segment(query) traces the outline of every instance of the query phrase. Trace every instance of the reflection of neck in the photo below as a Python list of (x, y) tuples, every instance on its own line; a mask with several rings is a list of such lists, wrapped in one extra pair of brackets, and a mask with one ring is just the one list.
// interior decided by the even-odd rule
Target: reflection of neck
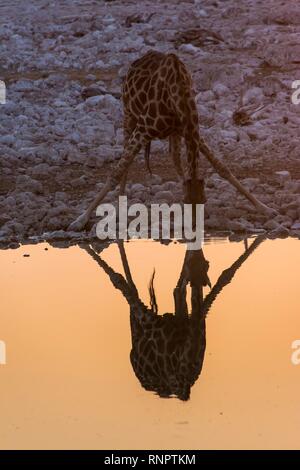
[(186, 298), (186, 288), (189, 283), (191, 287), (191, 312), (192, 316), (200, 314), (200, 310), (203, 299), (203, 287), (210, 283), (207, 273), (209, 265), (204, 256), (202, 249), (200, 250), (186, 250), (185, 256), (182, 269), (176, 287), (173, 292), (175, 307), (175, 314), (178, 316), (185, 316), (188, 312)]

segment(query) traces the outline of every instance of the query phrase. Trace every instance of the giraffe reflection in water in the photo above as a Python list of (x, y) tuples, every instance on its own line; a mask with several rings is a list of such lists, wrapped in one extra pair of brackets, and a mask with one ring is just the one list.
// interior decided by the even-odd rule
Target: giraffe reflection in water
[[(125, 277), (116, 272), (104, 261), (92, 246), (82, 246), (86, 251), (108, 275), (114, 287), (122, 293), (130, 307), (130, 322), (132, 342), (132, 349), (130, 355), (131, 363), (135, 373), (142, 386), (147, 390), (155, 392), (161, 397), (176, 397), (184, 401), (189, 399), (191, 388), (201, 373), (206, 347), (206, 316), (213, 303), (224, 287), (231, 282), (236, 272), (266, 237), (260, 236), (255, 239), (250, 246), (245, 242), (245, 251), (230, 267), (222, 272), (213, 288), (208, 277), (209, 262), (205, 258), (202, 250), (187, 250), (178, 282), (173, 292), (174, 300), (174, 313), (158, 314), (158, 309), (154, 286), (154, 272), (149, 284), (150, 307), (146, 306), (141, 300), (131, 274), (123, 242), (118, 241)], [(191, 306), (191, 313), (188, 312), (187, 299), (187, 288), (190, 284)], [(206, 285), (210, 287), (210, 291), (204, 298), (203, 289)]]

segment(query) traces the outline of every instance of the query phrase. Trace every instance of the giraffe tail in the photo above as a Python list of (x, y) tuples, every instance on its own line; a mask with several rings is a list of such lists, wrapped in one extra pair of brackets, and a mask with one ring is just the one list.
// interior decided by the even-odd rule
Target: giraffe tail
[(149, 171), (150, 175), (152, 175), (152, 172), (150, 166), (150, 157), (151, 141), (150, 141), (146, 144), (144, 156), (145, 158), (146, 169)]
[(154, 269), (148, 286), (150, 298), (150, 304), (152, 312), (156, 314), (158, 313), (158, 308), (155, 291), (154, 286), (155, 269)]

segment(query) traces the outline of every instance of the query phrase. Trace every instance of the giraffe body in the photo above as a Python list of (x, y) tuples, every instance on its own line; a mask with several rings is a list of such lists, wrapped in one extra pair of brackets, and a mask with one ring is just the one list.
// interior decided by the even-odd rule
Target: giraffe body
[[(124, 115), (124, 133), (125, 153), (132, 143), (135, 149), (136, 142), (140, 142), (140, 147), (145, 147), (146, 161), (149, 157), (150, 145), (151, 140), (169, 138), (169, 144), (170, 154), (173, 159), (175, 168), (180, 178), (184, 178), (184, 187), (186, 194), (186, 202), (205, 203), (204, 188), (204, 176), (199, 174), (199, 148), (198, 115), (193, 93), (191, 77), (183, 63), (179, 60), (175, 54), (164, 54), (154, 51), (150, 51), (131, 65), (124, 82), (123, 89)], [(128, 157), (121, 161), (114, 176), (116, 184), (129, 167), (133, 153), (129, 152)], [(185, 140), (187, 152), (187, 163), (184, 174), (181, 163), (180, 154), (181, 138)]]

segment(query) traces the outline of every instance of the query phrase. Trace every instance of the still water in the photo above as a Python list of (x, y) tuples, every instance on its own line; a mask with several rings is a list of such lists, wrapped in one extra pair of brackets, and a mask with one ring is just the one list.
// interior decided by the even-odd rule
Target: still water
[[(70, 448), (129, 449), (300, 448), (300, 367), (291, 362), (293, 340), (300, 339), (300, 308), (299, 287), (300, 265), (300, 241), (291, 239), (270, 241), (250, 239), (246, 247), (244, 242), (212, 241), (205, 244), (202, 251), (186, 253), (185, 245), (178, 243), (163, 245), (157, 242), (139, 241), (112, 245), (98, 253), (91, 247), (55, 248), (46, 244), (23, 246), (16, 250), (1, 251), (0, 341), (6, 345), (6, 365), (0, 365), (0, 449)], [(152, 311), (150, 307), (148, 286), (155, 267), (155, 275), (152, 287)], [(188, 319), (187, 310), (193, 315)]]

